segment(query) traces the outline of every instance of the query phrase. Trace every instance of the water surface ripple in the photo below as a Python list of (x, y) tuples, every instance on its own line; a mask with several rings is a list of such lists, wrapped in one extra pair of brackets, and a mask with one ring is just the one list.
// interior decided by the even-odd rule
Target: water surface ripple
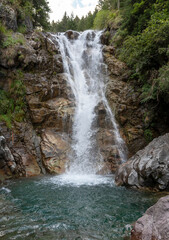
[(70, 240), (100, 240), (120, 240), (129, 235), (131, 224), (144, 213), (146, 209), (156, 202), (157, 198), (153, 193), (145, 193), (126, 189), (121, 187), (117, 188), (114, 184), (113, 176), (98, 176), (94, 175), (88, 176), (75, 176), (73, 177), (66, 175), (60, 176), (48, 176), (41, 178), (35, 178), (18, 180), (14, 182), (9, 182), (6, 187), (0, 188), (0, 236), (2, 240)]

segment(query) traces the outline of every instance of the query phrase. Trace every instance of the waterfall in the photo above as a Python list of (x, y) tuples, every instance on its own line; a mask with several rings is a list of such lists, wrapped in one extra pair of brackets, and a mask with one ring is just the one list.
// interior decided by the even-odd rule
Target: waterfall
[(63, 62), (64, 70), (67, 75), (67, 80), (73, 92), (75, 103), (75, 112), (73, 122), (72, 145), (72, 153), (71, 160), (67, 167), (67, 173), (76, 174), (96, 174), (103, 166), (103, 160), (96, 140), (97, 128), (97, 118), (96, 109), (99, 103), (103, 103), (105, 107), (107, 114), (111, 120), (114, 129), (115, 141), (122, 162), (125, 160), (124, 142), (120, 136), (117, 124), (116, 124), (114, 116), (105, 97), (106, 77), (106, 66), (103, 61), (102, 50), (102, 46), (100, 43), (100, 37), (103, 32), (97, 32), (90, 30), (88, 30), (82, 33), (79, 33), (76, 39), (69, 39), (64, 32), (55, 36), (60, 48)]

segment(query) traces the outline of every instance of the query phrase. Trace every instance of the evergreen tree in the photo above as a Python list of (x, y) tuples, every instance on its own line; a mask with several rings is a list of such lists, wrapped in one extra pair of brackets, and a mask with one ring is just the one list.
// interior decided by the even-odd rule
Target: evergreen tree
[(43, 27), (44, 29), (48, 29), (49, 27), (49, 15), (50, 9), (47, 1), (45, 0), (32, 0), (33, 8), (34, 8), (32, 16), (34, 21), (34, 26), (37, 27)]

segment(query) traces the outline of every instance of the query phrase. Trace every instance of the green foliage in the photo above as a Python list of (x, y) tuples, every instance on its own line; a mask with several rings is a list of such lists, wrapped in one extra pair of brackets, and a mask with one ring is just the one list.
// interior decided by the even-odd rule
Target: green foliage
[(142, 97), (142, 103), (147, 102), (151, 100), (156, 100), (157, 98), (157, 94), (158, 90), (156, 85), (155, 84), (151, 85), (147, 83), (143, 85), (142, 90), (141, 99)]
[(165, 65), (161, 68), (160, 68), (159, 72), (159, 76), (155, 81), (158, 87), (158, 89), (159, 93), (164, 94), (162, 93), (169, 95), (169, 64), (166, 65)]
[(151, 130), (152, 129), (146, 129), (144, 132), (144, 136), (147, 142), (151, 142), (153, 138), (153, 134)]
[(6, 29), (6, 28), (1, 22), (0, 20), (0, 32), (1, 34), (5, 34), (7, 30)]
[(115, 10), (119, 8), (121, 4), (122, 7), (123, 6), (123, 2), (125, 1), (117, 0), (99, 0), (98, 3), (98, 8), (101, 10)]
[(5, 48), (10, 47), (8, 46), (13, 46), (17, 44), (19, 44), (23, 45), (25, 41), (24, 42), (24, 37), (21, 35), (13, 36), (12, 33), (8, 33), (5, 38), (2, 44), (2, 47)]
[(26, 26), (24, 25), (20, 25), (18, 28), (18, 32), (24, 34), (27, 32)]
[[(153, 16), (148, 26), (142, 33), (135, 36), (128, 36), (124, 42), (123, 47), (121, 51), (121, 58), (127, 62), (127, 64), (135, 69), (135, 71), (142, 73), (142, 72), (151, 68), (157, 68), (161, 65), (164, 64), (166, 53), (168, 47), (169, 41), (168, 43), (169, 35), (169, 18), (159, 20), (158, 15), (154, 15), (156, 16)], [(161, 49), (162, 48), (165, 50), (161, 51)]]
[(119, 15), (118, 11), (103, 10), (99, 11), (96, 15), (96, 16), (94, 20), (94, 29), (103, 29), (107, 27), (109, 25), (113, 25), (111, 24), (115, 25), (119, 16)]
[(15, 79), (11, 85), (9, 91), (7, 92), (3, 90), (0, 90), (0, 121), (5, 121), (8, 127), (10, 128), (12, 125), (12, 121), (15, 121), (22, 122), (25, 116), (25, 110), (24, 112), (25, 106), (25, 87), (23, 83), (23, 72), (18, 70), (16, 73)]
[(8, 128), (12, 128), (12, 118), (10, 114), (5, 114), (7, 115), (0, 115), (0, 121), (2, 121), (6, 123), (6, 125)]
[(0, 20), (0, 45), (2, 45), (4, 38), (5, 35), (9, 32), (6, 28), (1, 22)]
[(37, 27), (43, 27), (44, 30), (47, 30), (48, 29), (50, 24), (49, 23), (49, 12), (51, 11), (49, 7), (48, 2), (45, 0), (32, 0), (33, 10), (32, 8), (33, 12), (32, 10), (32, 15), (34, 22), (34, 26)]
[(101, 29), (105, 28), (108, 20), (108, 15), (109, 17), (110, 11), (108, 10), (102, 10), (98, 12), (94, 21), (94, 28), (97, 29)]
[(17, 19), (18, 25), (20, 29), (19, 31), (22, 33), (25, 33), (24, 29), (23, 29), (26, 16), (27, 18), (28, 16), (31, 20), (32, 19), (34, 27), (36, 28), (37, 27), (43, 28), (45, 30), (49, 29), (49, 24), (50, 26), (49, 19), (49, 15), (50, 9), (47, 0), (7, 0), (8, 4), (10, 4), (17, 12)]
[[(154, 13), (149, 21), (146, 28), (141, 32), (138, 30), (138, 35), (128, 35), (124, 39), (123, 45), (120, 51), (120, 58), (127, 63), (128, 66), (132, 68), (133, 74), (137, 74), (139, 81), (144, 85), (143, 90), (144, 100), (157, 99), (158, 93), (164, 91), (161, 89), (166, 88), (167, 90), (167, 74), (168, 73), (164, 74), (164, 70), (165, 68), (160, 71), (160, 76), (157, 81), (153, 81), (157, 76), (152, 77), (152, 72), (157, 71), (164, 65), (168, 62), (168, 58), (169, 54), (168, 55), (169, 39), (169, 15), (168, 8), (166, 8), (164, 3), (163, 8), (160, 13), (159, 11), (161, 4), (157, 4), (153, 7), (159, 10)], [(165, 83), (161, 80), (165, 78)], [(146, 81), (149, 79), (149, 82)]]

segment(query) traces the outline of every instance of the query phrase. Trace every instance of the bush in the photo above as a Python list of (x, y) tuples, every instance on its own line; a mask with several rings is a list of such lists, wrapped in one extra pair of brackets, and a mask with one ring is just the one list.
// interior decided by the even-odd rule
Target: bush
[(25, 114), (25, 87), (22, 80), (23, 79), (23, 75), (22, 71), (17, 71), (16, 74), (16, 78), (11, 85), (11, 86), (8, 92), (4, 91), (5, 90), (0, 90), (0, 107), (1, 105), (0, 112), (0, 121), (5, 121), (8, 127), (10, 128), (12, 125), (12, 121), (16, 121), (20, 122), (24, 120)]
[(144, 132), (144, 136), (147, 142), (151, 142), (153, 139), (153, 134), (151, 130), (150, 129), (146, 129)]
[(169, 43), (169, 15), (164, 12), (162, 13), (157, 13), (153, 15), (149, 23), (147, 28), (141, 33), (136, 36), (128, 36), (125, 40), (122, 48), (120, 51), (120, 58), (126, 62), (134, 71), (134, 72), (139, 74), (139, 79), (144, 82), (146, 78), (149, 77), (150, 70), (154, 69), (158, 69), (164, 64), (165, 64), (168, 59), (167, 54)]
[(169, 96), (169, 64), (166, 64), (168, 65), (164, 65), (161, 69), (160, 67), (159, 73), (159, 77), (155, 80), (157, 85), (158, 85), (159, 94), (168, 94)]
[(96, 15), (96, 16), (94, 20), (94, 29), (99, 29), (97, 30), (104, 29), (106, 27), (108, 19), (108, 17), (110, 13), (110, 11), (108, 10), (103, 10), (99, 11)]
[(12, 33), (8, 33), (5, 38), (2, 44), (2, 47), (5, 48), (16, 45), (17, 44), (21, 44), (22, 46), (25, 42), (24, 37), (21, 35), (13, 36)]

